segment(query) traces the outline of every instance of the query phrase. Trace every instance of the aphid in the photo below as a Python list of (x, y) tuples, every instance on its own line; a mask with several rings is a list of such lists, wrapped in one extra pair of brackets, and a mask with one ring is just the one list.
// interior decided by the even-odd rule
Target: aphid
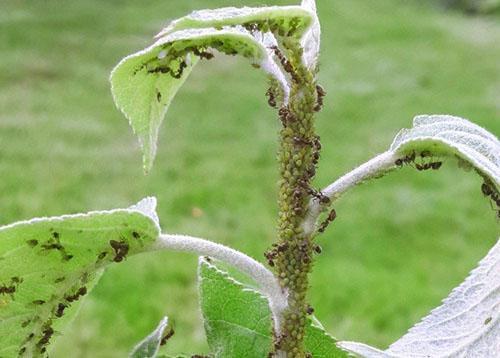
[(104, 259), (107, 255), (108, 254), (105, 250), (104, 252), (102, 252), (98, 255), (97, 260), (100, 261)]
[(31, 319), (28, 319), (26, 320), (21, 323), (21, 327), (24, 328), (28, 326), (31, 322)]
[(23, 347), (19, 350), (18, 355), (23, 355), (25, 352), (26, 351), (26, 347)]
[(322, 204), (329, 204), (331, 200), (320, 191), (316, 190), (312, 188), (308, 188), (307, 191), (308, 194), (315, 198)]
[(1, 286), (0, 287), (0, 294), (11, 294), (15, 293), (16, 289), (17, 288), (13, 285), (9, 286), (3, 285)]
[(43, 248), (47, 250), (59, 250), (63, 249), (63, 246), (59, 243), (46, 243), (48, 244), (43, 244), (42, 247)]
[(486, 196), (490, 196), (493, 192), (493, 190), (488, 184), (484, 183), (481, 186), (482, 193)]
[(312, 145), (312, 141), (309, 140), (303, 137), (294, 136), (293, 139), (294, 143), (298, 145), (304, 146), (308, 145)]
[(113, 260), (113, 261), (117, 262), (121, 262), (126, 256), (127, 255), (129, 250), (129, 246), (126, 242), (122, 241), (110, 240), (109, 242), (111, 247), (113, 248), (115, 252), (115, 256)]
[(134, 231), (133, 230), (132, 235), (135, 239), (139, 239), (140, 238), (140, 234), (138, 232)]
[(400, 158), (395, 161), (395, 165), (399, 166), (400, 167), (405, 164), (409, 164), (413, 162), (415, 159), (416, 155), (414, 151), (402, 158)]
[(309, 304), (306, 310), (306, 312), (308, 315), (312, 315), (314, 312), (314, 308), (311, 306)]
[(49, 341), (54, 332), (53, 328), (49, 326), (42, 331), (43, 335), (41, 339), (37, 342), (37, 347), (40, 348), (42, 353), (44, 352), (45, 347), (44, 347)]
[(65, 300), (68, 302), (70, 302), (77, 301), (80, 297), (85, 295), (87, 292), (85, 285), (77, 290), (75, 294), (67, 296), (65, 296)]
[(489, 324), (492, 320), (492, 317), (489, 317), (485, 319), (484, 324), (485, 325)]
[(45, 304), (46, 301), (42, 300), (36, 300), (32, 301), (32, 304), (37, 305), (41, 305)]
[(316, 106), (315, 104), (314, 111), (318, 112), (322, 109), (323, 105), (323, 100), (326, 93), (323, 88), (319, 85), (316, 85), (317, 99)]
[(284, 242), (280, 244), (277, 247), (277, 251), (281, 253), (285, 252), (289, 247), (289, 244), (286, 242)]
[(34, 247), (38, 245), (38, 240), (33, 239), (31, 240), (26, 241), (26, 242), (30, 247)]
[(315, 166), (312, 166), (307, 169), (306, 168), (306, 173), (308, 177), (309, 178), (313, 178), (315, 175), (316, 174), (316, 170)]
[(67, 261), (71, 260), (74, 256), (75, 255), (63, 253), (63, 258), (62, 256), (63, 261)]
[(270, 250), (265, 252), (264, 251), (264, 255), (268, 262), (269, 266), (274, 267), (275, 265), (274, 260), (275, 260), (278, 253), (276, 250)]
[(266, 93), (266, 95), (268, 98), (268, 103), (270, 107), (275, 108), (276, 108), (277, 104), (275, 94), (272, 88), (269, 88)]
[(323, 233), (331, 222), (332, 222), (336, 219), (337, 215), (335, 209), (332, 209), (329, 213), (327, 218), (321, 223), (318, 229), (318, 232)]
[(202, 59), (210, 60), (211, 59), (215, 56), (211, 53), (199, 48), (195, 48), (191, 51), (193, 51), (193, 53)]
[(160, 346), (162, 346), (166, 344), (168, 340), (169, 339), (173, 336), (175, 332), (174, 329), (170, 329), (162, 338), (160, 342)]
[(55, 239), (58, 240), (60, 236), (61, 235), (57, 232), (53, 232), (52, 234)]
[(298, 77), (293, 66), (286, 58), (277, 46), (271, 46), (270, 49), (272, 49), (276, 57), (277, 57), (285, 71), (290, 74), (290, 75), (295, 82), (300, 82)]
[(278, 113), (283, 126), (286, 127), (291, 123), (295, 122), (296, 120), (296, 118), (294, 114), (290, 111), (288, 107), (287, 107), (284, 106), (279, 109)]
[(432, 162), (430, 163), (422, 163), (424, 164), (416, 163), (415, 165), (416, 169), (420, 171), (430, 169), (437, 170), (442, 166), (442, 162)]
[(15, 284), (19, 284), (23, 282), (23, 279), (16, 276), (11, 278), (11, 282)]
[(156, 95), (157, 101), (160, 102), (161, 102), (162, 95), (161, 94), (157, 89)]
[(56, 310), (55, 315), (57, 317), (62, 317), (64, 313), (64, 311), (67, 307), (68, 306), (62, 303), (59, 303)]
[(442, 166), (442, 162), (434, 162), (429, 164), (431, 164), (431, 169), (436, 170), (437, 170)]
[(321, 246), (317, 245), (314, 246), (314, 250), (317, 254), (321, 254), (322, 253), (322, 249)]
[(242, 26), (247, 30), (253, 33), (253, 32), (257, 32), (259, 29), (257, 24), (255, 23), (246, 23)]
[(59, 277), (54, 280), (54, 283), (60, 283), (64, 281), (65, 279), (65, 277), (63, 276), (61, 277)]

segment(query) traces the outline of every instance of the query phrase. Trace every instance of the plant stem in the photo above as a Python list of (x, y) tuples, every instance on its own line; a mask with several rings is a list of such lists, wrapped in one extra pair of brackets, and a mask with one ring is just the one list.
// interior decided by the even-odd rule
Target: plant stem
[(318, 150), (318, 138), (315, 133), (313, 120), (317, 99), (316, 88), (313, 74), (302, 66), (299, 50), (289, 47), (289, 61), (295, 71), (291, 74), (292, 86), (289, 104), (281, 108), (279, 113), (283, 127), (280, 132), (278, 159), (280, 172), (278, 204), (279, 208), (278, 231), (278, 243), (274, 244), (272, 250), (266, 254), (271, 263), (275, 265), (280, 283), (283, 287), (288, 289), (288, 308), (285, 312), (280, 334), (275, 337), (275, 347), (280, 356), (285, 354), (289, 357), (306, 357), (303, 344), (308, 307), (306, 300), (306, 295), (308, 287), (308, 275), (311, 270), (313, 246), (312, 237), (304, 234), (302, 227), (310, 197), (310, 183), (315, 174), (315, 154)]
[(158, 239), (157, 244), (152, 248), (153, 250), (164, 249), (188, 252), (192, 252), (199, 255), (212, 257), (227, 263), (245, 273), (257, 283), (261, 292), (269, 301), (276, 329), (279, 331), (284, 310), (287, 304), (286, 295), (280, 286), (275, 276), (265, 266), (243, 253), (220, 244), (211, 241), (184, 235), (173, 235), (161, 234)]
[[(336, 200), (345, 192), (349, 189), (369, 179), (379, 176), (396, 167), (394, 163), (400, 156), (391, 151), (388, 151), (378, 155), (370, 160), (359, 166), (350, 172), (344, 175), (322, 190), (322, 194), (329, 198), (332, 202)], [(321, 213), (325, 208), (317, 199), (311, 199), (309, 205), (307, 216), (303, 223), (303, 229), (305, 234), (312, 235), (315, 229), (315, 225), (318, 218)]]

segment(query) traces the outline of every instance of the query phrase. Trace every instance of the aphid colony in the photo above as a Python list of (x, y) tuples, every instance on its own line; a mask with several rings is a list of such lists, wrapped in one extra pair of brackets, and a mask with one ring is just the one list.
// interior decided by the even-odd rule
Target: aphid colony
[(292, 37), (297, 34), (299, 35), (298, 29), (303, 26), (303, 20), (299, 17), (287, 18), (289, 17), (279, 17), (273, 19), (256, 21), (248, 22), (242, 25), (246, 30), (252, 33), (259, 31), (263, 33), (268, 32), (272, 32), (274, 35), (282, 37)]
[(409, 165), (413, 166), (414, 163), (416, 169), (420, 171), (428, 170), (430, 169), (434, 170), (438, 170), (442, 165), (442, 161), (432, 161), (432, 153), (429, 151), (424, 151), (420, 152), (419, 156), (422, 160), (426, 160), (423, 158), (430, 158), (431, 162), (420, 161), (422, 162), (415, 162), (417, 155), (415, 151), (413, 151), (402, 158), (397, 159), (394, 164), (401, 168), (404, 165)]

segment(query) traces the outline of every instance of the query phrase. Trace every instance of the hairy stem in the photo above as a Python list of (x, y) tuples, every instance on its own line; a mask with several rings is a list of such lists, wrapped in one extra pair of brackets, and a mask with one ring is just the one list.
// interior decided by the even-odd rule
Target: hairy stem
[[(329, 198), (332, 202), (336, 200), (344, 193), (351, 188), (367, 180), (378, 176), (395, 167), (395, 162), (399, 157), (396, 153), (389, 151), (376, 156), (343, 176), (322, 190), (322, 194)], [(318, 200), (313, 198), (310, 201), (306, 218), (303, 223), (303, 230), (305, 234), (310, 235), (314, 232), (317, 219), (325, 207)]]
[(173, 235), (161, 234), (153, 250), (165, 249), (178, 251), (191, 252), (201, 256), (209, 256), (229, 264), (247, 275), (257, 283), (262, 294), (268, 298), (274, 321), (275, 329), (279, 331), (282, 324), (282, 316), (287, 304), (287, 297), (273, 273), (260, 263), (243, 253), (214, 242), (198, 238), (182, 235)]

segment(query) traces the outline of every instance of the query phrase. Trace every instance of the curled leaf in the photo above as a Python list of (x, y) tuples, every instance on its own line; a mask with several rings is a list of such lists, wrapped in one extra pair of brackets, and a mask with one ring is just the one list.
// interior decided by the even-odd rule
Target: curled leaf
[(447, 156), (454, 155), (469, 163), (498, 186), (500, 181), (500, 142), (495, 136), (484, 129), (469, 121), (462, 118), (446, 115), (422, 115), (414, 118), (413, 127), (409, 129), (403, 129), (395, 138), (390, 149), (395, 152), (403, 153), (429, 151), (434, 155), (443, 155)]
[(78, 303), (93, 287), (105, 266), (114, 262), (122, 262), (129, 256), (147, 250), (159, 235), (159, 228), (154, 213), (155, 199), (149, 198), (130, 208), (48, 218), (39, 218), (12, 224), (0, 228), (0, 357), (21, 356), (35, 356), (43, 354), (56, 335), (77, 311)]
[[(407, 357), (411, 358), (426, 357), (492, 357), (498, 355), (500, 348), (500, 239), (477, 267), (462, 284), (453, 290), (440, 307), (435, 309), (405, 335), (384, 351), (357, 342), (340, 342), (343, 348), (364, 357)], [(397, 135), (391, 147), (389, 158), (394, 158), (395, 154), (413, 160), (426, 151), (426, 156), (457, 156), (461, 164), (465, 163), (476, 170), (485, 180), (482, 189), (484, 194), (493, 199), (498, 207), (500, 196), (497, 188), (500, 187), (500, 143), (496, 137), (482, 128), (462, 118), (444, 115), (426, 115), (415, 117), (413, 128), (403, 130)], [(380, 168), (386, 170), (387, 161), (383, 161)]]
[(124, 58), (113, 70), (110, 78), (113, 96), (115, 103), (128, 119), (131, 126), (138, 137), (143, 150), (144, 168), (146, 172), (150, 170), (156, 151), (159, 128), (172, 100), (184, 82), (199, 58), (213, 58), (212, 49), (230, 55), (240, 55), (250, 60), (254, 65), (259, 66), (282, 82), (286, 82), (281, 72), (270, 56), (267, 48), (244, 28), (225, 28), (221, 30), (209, 28), (176, 31), (160, 38), (150, 47)]

